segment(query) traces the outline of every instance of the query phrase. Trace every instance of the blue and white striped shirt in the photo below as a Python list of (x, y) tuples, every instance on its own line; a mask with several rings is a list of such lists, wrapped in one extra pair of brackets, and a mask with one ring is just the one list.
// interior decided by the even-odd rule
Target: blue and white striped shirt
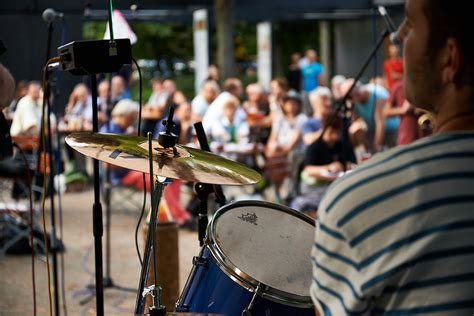
[(465, 132), (439, 135), (421, 140), (411, 145), (400, 147), (376, 156), (372, 160), (333, 184), (320, 205), (315, 244), (312, 251), (313, 273), (313, 282), (310, 290), (312, 299), (322, 315), (474, 315), (474, 132)]

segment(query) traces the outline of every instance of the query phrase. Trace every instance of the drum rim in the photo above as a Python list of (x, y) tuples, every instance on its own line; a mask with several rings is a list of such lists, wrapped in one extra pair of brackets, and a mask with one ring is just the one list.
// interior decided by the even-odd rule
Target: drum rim
[(255, 292), (258, 286), (260, 286), (259, 295), (272, 301), (299, 308), (308, 308), (313, 305), (310, 296), (302, 296), (277, 289), (259, 281), (242, 271), (227, 258), (215, 238), (216, 232), (216, 227), (215, 222), (220, 216), (229, 210), (237, 207), (248, 206), (256, 206), (276, 209), (295, 216), (301, 219), (315, 227), (315, 221), (311, 218), (302, 213), (285, 206), (265, 201), (246, 200), (233, 202), (218, 209), (212, 218), (207, 228), (206, 241), (206, 245), (217, 264), (222, 271), (235, 282), (250, 292)]

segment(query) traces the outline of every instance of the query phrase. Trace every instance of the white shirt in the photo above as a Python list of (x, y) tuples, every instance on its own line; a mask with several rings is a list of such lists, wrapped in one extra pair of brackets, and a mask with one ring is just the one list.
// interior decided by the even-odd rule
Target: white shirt
[(153, 92), (150, 96), (147, 105), (153, 108), (160, 108), (166, 105), (169, 95), (167, 92), (163, 91), (159, 92)]
[(209, 104), (204, 97), (200, 94), (199, 94), (192, 100), (191, 105), (192, 103), (192, 113), (199, 116), (203, 117), (206, 113), (208, 109), (209, 105)]
[[(208, 108), (206, 113), (203, 118), (203, 127), (208, 134), (213, 124), (220, 121), (223, 117), (223, 109), (225, 102), (232, 96), (228, 91), (224, 91), (214, 100)], [(246, 120), (246, 113), (240, 106), (236, 112), (234, 121), (238, 124)]]
[[(291, 122), (282, 114), (275, 119), (272, 124), (272, 131), (277, 131), (277, 144), (281, 146), (285, 146), (289, 144), (292, 140), (295, 134), (301, 131), (302, 127), (307, 119), (307, 115), (301, 113), (296, 116), (292, 122)], [(303, 144), (300, 140), (300, 144), (295, 147), (297, 148), (301, 148)]]
[(10, 131), (11, 136), (16, 136), (24, 134), (32, 127), (40, 128), (42, 111), (42, 107), (29, 96), (28, 95), (19, 100), (16, 110), (14, 114), (12, 123)]

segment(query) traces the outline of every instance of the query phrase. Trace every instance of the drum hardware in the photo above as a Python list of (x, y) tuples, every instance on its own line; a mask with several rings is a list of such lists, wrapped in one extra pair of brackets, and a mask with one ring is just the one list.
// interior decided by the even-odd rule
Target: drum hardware
[(204, 244), (204, 240), (206, 235), (206, 231), (208, 224), (208, 203), (207, 203), (209, 195), (213, 193), (213, 189), (212, 185), (201, 183), (196, 183), (194, 187), (199, 201), (198, 227), (198, 235), (199, 245), (202, 247)]
[(189, 305), (184, 302), (186, 292), (187, 293), (189, 293), (195, 274), (197, 267), (202, 266), (202, 267), (206, 267), (208, 260), (208, 259), (203, 257), (203, 255), (204, 247), (203, 247), (200, 252), (198, 256), (194, 256), (193, 259), (193, 265), (190, 274), (187, 279), (184, 287), (182, 292), (175, 305), (175, 310), (187, 312), (189, 309)]
[[(222, 191), (222, 187), (218, 185), (214, 185), (203, 183), (196, 183), (194, 187), (197, 196), (199, 200), (198, 230), (198, 235), (199, 245), (202, 247), (204, 244), (204, 240), (206, 236), (206, 231), (208, 224), (208, 206), (207, 202), (210, 194), (215, 193), (216, 201), (222, 208), (226, 203), (226, 199)], [(205, 131), (203, 127), (202, 122), (198, 122), (194, 124), (197, 136), (201, 149), (207, 152), (211, 152), (207, 139)]]
[(253, 308), (255, 301), (255, 299), (258, 297), (256, 296), (261, 294), (261, 284), (259, 284), (256, 289), (252, 297), (252, 298), (247, 306), (242, 312), (242, 316), (252, 316), (251, 309)]
[(152, 297), (153, 304), (154, 305), (149, 308), (149, 314), (150, 316), (161, 315), (165, 315), (166, 313), (166, 308), (162, 303), (162, 288), (159, 286), (152, 285), (150, 286), (145, 288), (142, 294), (142, 297), (145, 301), (146, 297), (146, 296), (151, 295)]
[(192, 261), (193, 265), (199, 266), (203, 266), (205, 267), (208, 261), (206, 258), (203, 258), (198, 256), (194, 256)]
[[(156, 249), (156, 229), (159, 205), (163, 194), (166, 178), (158, 177), (154, 186), (153, 181), (153, 151), (152, 134), (148, 131), (148, 153), (149, 161), (150, 183), (151, 200), (152, 208), (148, 229), (148, 233), (145, 250), (135, 308), (135, 314), (143, 314), (146, 294), (152, 293), (153, 300), (153, 304), (149, 309), (151, 315), (166, 315), (166, 309), (161, 303), (159, 299), (161, 296), (161, 289), (158, 285), (156, 257), (157, 257)], [(171, 133), (172, 123), (174, 108), (171, 106), (166, 125), (166, 131), (160, 134), (160, 138), (163, 143), (162, 146), (166, 148), (173, 146), (173, 137), (176, 144), (177, 136)], [(153, 253), (154, 277), (154, 285), (145, 291), (147, 281), (150, 268), (151, 258)]]
[[(257, 183), (262, 178), (258, 172), (243, 165), (213, 154), (200, 150), (179, 145), (173, 145), (170, 140), (176, 136), (171, 133), (172, 124), (167, 125), (165, 135), (161, 134), (159, 140), (152, 140), (149, 132), (148, 140), (142, 137), (95, 133), (73, 133), (66, 137), (67, 144), (84, 155), (115, 165), (145, 173), (150, 173), (150, 181), (152, 208), (150, 218), (143, 262), (135, 306), (135, 314), (143, 314), (145, 302), (142, 294), (146, 286), (147, 278), (150, 270), (151, 256), (156, 251), (155, 238), (155, 232), (158, 210), (167, 178), (174, 178), (197, 183), (202, 187), (206, 187), (206, 195), (214, 192), (219, 203), (225, 204), (225, 199), (219, 186), (213, 186), (209, 184), (244, 185)], [(159, 294), (156, 272), (156, 254), (152, 262), (155, 266), (155, 288), (150, 295), (154, 295), (153, 306), (150, 307), (150, 312), (157, 313), (164, 313), (159, 302), (160, 292)], [(207, 268), (207, 264), (201, 264), (208, 260), (201, 254), (202, 259), (196, 259), (192, 271), (201, 268)], [(184, 299), (183, 294), (176, 304), (187, 311), (188, 307), (183, 303)], [(185, 287), (186, 291), (190, 290), (193, 278), (189, 277)], [(172, 111), (167, 120), (172, 121)], [(158, 178), (154, 184), (154, 172)], [(200, 253), (203, 254), (205, 247)]]
[[(176, 312), (219, 313), (232, 316), (269, 315), (273, 316), (292, 315), (304, 316), (315, 315), (308, 289), (311, 282), (311, 264), (304, 259), (311, 249), (313, 242), (314, 220), (300, 213), (285, 207), (271, 203), (255, 201), (241, 201), (226, 205), (217, 211), (208, 225), (205, 243), (197, 257), (193, 261), (193, 266), (184, 288), (176, 304)], [(242, 214), (253, 214), (258, 220), (251, 223), (242, 219)]]

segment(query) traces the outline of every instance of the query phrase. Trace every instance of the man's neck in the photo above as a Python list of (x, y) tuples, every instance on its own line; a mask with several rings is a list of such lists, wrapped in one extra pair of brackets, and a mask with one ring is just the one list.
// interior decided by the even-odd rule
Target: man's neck
[(457, 90), (453, 87), (451, 91), (457, 93), (445, 94), (440, 99), (440, 105), (438, 108), (437, 119), (435, 131), (437, 133), (443, 133), (457, 131), (474, 131), (474, 104), (472, 95), (468, 93), (467, 88)]

